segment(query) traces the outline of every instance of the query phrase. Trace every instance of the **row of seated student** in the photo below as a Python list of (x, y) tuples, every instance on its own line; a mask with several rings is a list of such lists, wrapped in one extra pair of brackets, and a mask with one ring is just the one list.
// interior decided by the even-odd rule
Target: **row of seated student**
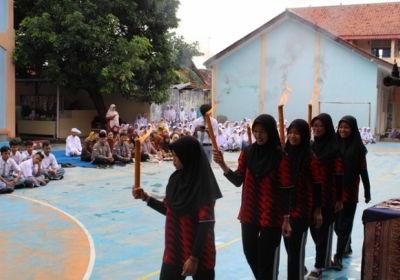
[[(135, 154), (135, 140), (140, 136), (135, 133), (128, 135), (124, 132), (118, 133), (117, 139), (111, 131), (107, 132), (103, 130), (100, 133), (92, 132), (89, 135), (83, 142), (80, 156), (82, 161), (91, 162), (100, 165), (100, 167), (111, 166), (114, 164), (123, 165), (134, 162)], [(169, 147), (170, 140), (169, 136), (164, 137), (157, 136), (154, 132), (141, 143), (140, 155), (141, 161), (158, 162), (165, 160), (166, 161), (172, 160), (172, 153)]]
[(0, 172), (0, 194), (11, 193), (16, 189), (25, 187), (32, 188), (46, 185), (51, 180), (60, 180), (64, 178), (65, 171), (63, 168), (59, 168), (56, 158), (51, 152), (51, 144), (48, 142), (43, 142), (42, 147), (43, 152), (38, 152), (33, 149), (34, 143), (28, 140), (25, 143), (26, 150), (21, 153), (19, 151), (20, 142), (12, 139), (9, 143), (10, 147), (6, 146), (1, 147)]

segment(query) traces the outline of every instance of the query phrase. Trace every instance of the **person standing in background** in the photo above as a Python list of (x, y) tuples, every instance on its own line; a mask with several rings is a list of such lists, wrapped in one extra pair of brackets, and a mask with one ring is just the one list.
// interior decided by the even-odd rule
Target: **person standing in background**
[(115, 126), (119, 127), (119, 115), (117, 111), (116, 110), (116, 106), (113, 104), (111, 104), (107, 113), (105, 117), (107, 121), (107, 124), (106, 129), (109, 130), (110, 130)]

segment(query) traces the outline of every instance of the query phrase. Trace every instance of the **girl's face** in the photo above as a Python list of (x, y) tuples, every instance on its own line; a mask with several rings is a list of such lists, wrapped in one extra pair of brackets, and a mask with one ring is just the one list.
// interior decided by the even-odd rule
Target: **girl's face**
[(351, 128), (349, 124), (347, 122), (343, 121), (339, 124), (339, 133), (342, 139), (343, 138), (348, 138), (351, 134)]
[(113, 133), (111, 132), (110, 131), (107, 135), (108, 140), (109, 139), (113, 139)]
[(297, 128), (293, 126), (290, 126), (288, 130), (288, 139), (290, 143), (292, 146), (296, 146), (300, 144), (301, 142), (301, 136)]
[(184, 168), (184, 167), (177, 155), (173, 152), (173, 164), (177, 170), (183, 170)]
[(258, 145), (262, 145), (266, 144), (268, 140), (268, 136), (267, 132), (264, 127), (260, 124), (256, 124), (252, 126), (253, 132), (254, 138), (255, 138)]
[(322, 121), (318, 119), (316, 119), (312, 125), (312, 129), (315, 137), (322, 137), (325, 133), (325, 129), (324, 125)]

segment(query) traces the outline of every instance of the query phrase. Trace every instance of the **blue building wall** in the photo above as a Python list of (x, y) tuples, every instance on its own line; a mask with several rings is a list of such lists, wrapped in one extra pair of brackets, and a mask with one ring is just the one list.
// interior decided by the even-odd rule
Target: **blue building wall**
[(5, 128), (6, 128), (6, 78), (6, 52), (0, 45), (0, 128), (4, 129)]
[[(321, 90), (319, 97), (321, 112), (325, 112), (330, 113), (335, 124), (338, 122), (342, 116), (350, 114), (357, 118), (358, 126), (370, 126), (375, 127), (377, 107), (377, 65), (374, 63), (354, 53), (350, 50), (321, 36), (321, 56), (322, 60), (321, 67), (321, 73), (325, 73), (321, 77), (323, 80)], [(326, 103), (334, 101), (348, 103), (346, 104), (340, 104)], [(369, 104), (355, 104), (355, 102), (362, 103), (371, 103)], [(371, 123), (369, 125), (369, 118)]]
[(307, 119), (308, 105), (311, 99), (313, 90), (314, 68), (314, 33), (296, 23), (290, 21), (282, 24), (267, 33), (267, 61), (266, 78), (265, 113), (271, 114), (278, 120), (277, 109), (283, 93), (286, 92), (285, 83), (292, 90), (284, 107), (284, 118), (289, 121), (298, 118)]
[[(264, 113), (272, 114), (278, 120), (277, 110), (282, 94), (285, 90), (285, 81), (292, 91), (284, 108), (284, 118), (290, 121), (297, 118), (307, 119), (308, 108), (314, 89), (315, 31), (308, 28), (293, 20), (289, 20), (277, 26), (267, 33), (266, 56), (265, 91)], [(377, 65), (371, 62), (348, 49), (321, 35), (320, 40), (319, 79), (318, 78), (319, 90), (320, 112), (326, 112), (332, 115), (334, 122), (338, 121), (343, 115), (352, 114), (358, 119), (360, 126), (368, 125), (368, 119), (371, 119), (371, 128), (375, 127), (376, 111), (376, 81)], [(261, 36), (254, 41), (229, 55), (218, 63), (217, 78), (217, 99), (221, 101), (217, 108), (217, 115), (226, 115), (230, 121), (240, 120), (244, 117), (253, 117), (258, 115), (259, 101), (261, 46)], [(367, 104), (354, 104), (351, 102), (371, 102), (371, 107)], [(334, 104), (330, 102), (340, 102), (344, 104)]]
[(8, 9), (8, 1), (6, 0), (0, 0), (0, 32), (5, 32), (7, 28), (8, 24), (8, 13), (7, 15)]
[(253, 118), (258, 115), (260, 94), (259, 90), (260, 86), (260, 74), (261, 38), (259, 38), (229, 56), (229, 58), (222, 61), (218, 64), (217, 83), (217, 99), (219, 103), (217, 107), (217, 115), (223, 115), (228, 117), (228, 120), (240, 120), (244, 117)]

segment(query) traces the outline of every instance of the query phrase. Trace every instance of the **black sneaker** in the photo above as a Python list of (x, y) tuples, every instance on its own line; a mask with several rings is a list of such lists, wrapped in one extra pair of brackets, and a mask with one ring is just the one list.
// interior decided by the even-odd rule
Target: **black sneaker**
[(333, 267), (334, 269), (339, 271), (343, 269), (342, 259), (337, 257), (336, 255), (334, 256)]
[(321, 269), (315, 270), (314, 268), (308, 276), (307, 275), (307, 280), (317, 280), (321, 278), (322, 276), (322, 271)]

